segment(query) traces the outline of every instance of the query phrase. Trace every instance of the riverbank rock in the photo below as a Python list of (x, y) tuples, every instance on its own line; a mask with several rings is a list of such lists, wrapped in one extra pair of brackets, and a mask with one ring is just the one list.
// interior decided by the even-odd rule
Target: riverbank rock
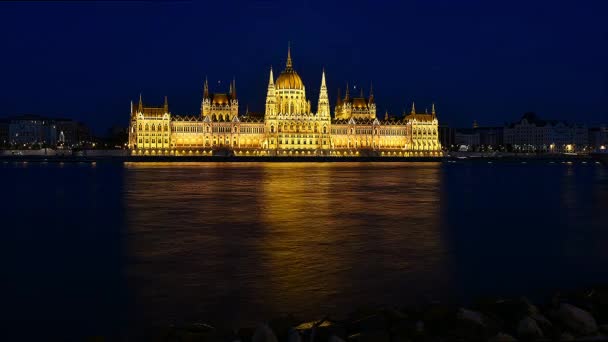
[(489, 339), (488, 338), (488, 342), (515, 342), (518, 340), (514, 338), (514, 337), (510, 335), (505, 333), (499, 332), (499, 333)]
[(266, 324), (260, 324), (256, 329), (252, 337), (251, 341), (254, 342), (278, 342), (278, 340), (276, 336), (270, 327)]
[(346, 336), (346, 331), (345, 327), (341, 324), (337, 322), (332, 321), (326, 318), (321, 320), (302, 323), (294, 328), (294, 329), (298, 331), (302, 337), (303, 341), (311, 342), (318, 341), (326, 341), (333, 335), (342, 338)]
[(473, 341), (487, 340), (491, 337), (496, 335), (499, 332), (497, 323), (480, 312), (462, 308), (457, 312), (455, 325), (450, 333), (454, 335), (454, 337)]
[(302, 342), (302, 338), (299, 332), (295, 329), (291, 329), (288, 333), (287, 340), (289, 342)]
[(349, 342), (391, 342), (390, 335), (385, 331), (366, 331), (368, 332), (363, 332), (352, 335), (347, 338)]
[(268, 323), (269, 328), (271, 329), (279, 341), (285, 341), (287, 338), (289, 333), (295, 325), (296, 325), (300, 322), (292, 315), (288, 315), (272, 319)]
[(598, 326), (593, 316), (589, 312), (569, 304), (562, 303), (557, 311), (554, 312), (554, 316), (565, 326), (574, 333), (581, 335), (590, 335), (598, 333)]
[(517, 334), (520, 338), (527, 339), (537, 339), (543, 337), (543, 333), (541, 329), (533, 318), (529, 316), (525, 316), (518, 324), (517, 329)]

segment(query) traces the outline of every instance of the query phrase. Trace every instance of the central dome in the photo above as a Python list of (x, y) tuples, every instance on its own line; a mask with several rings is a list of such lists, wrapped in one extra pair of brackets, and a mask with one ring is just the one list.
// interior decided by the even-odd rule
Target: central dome
[(303, 89), (303, 84), (301, 79), (297, 73), (293, 70), (284, 70), (277, 79), (276, 84), (276, 89)]
[(293, 70), (291, 57), (290, 53), (290, 49), (288, 47), (288, 54), (287, 58), (286, 67), (284, 71), (280, 74), (276, 81), (276, 89), (292, 89), (303, 90), (304, 88), (303, 83), (300, 77), (295, 70)]

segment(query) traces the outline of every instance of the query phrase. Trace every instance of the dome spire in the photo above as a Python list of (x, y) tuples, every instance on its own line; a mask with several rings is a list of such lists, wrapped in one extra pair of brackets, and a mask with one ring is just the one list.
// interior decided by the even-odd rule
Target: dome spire
[(322, 82), (321, 87), (326, 87), (325, 74), (324, 67), (322, 70)]
[(269, 86), (272, 85), (274, 86), (273, 72), (272, 65), (270, 68), (269, 82)]
[(203, 98), (208, 98), (209, 96), (208, 86), (208, 82), (207, 75), (205, 78), (203, 90)]
[(286, 68), (287, 70), (292, 69), (292, 62), (290, 50), (290, 42), (288, 42), (288, 51), (287, 55)]
[(344, 101), (348, 102), (349, 100), (349, 85), (347, 81), (346, 86), (346, 92), (345, 96)]
[(413, 101), (412, 105), (411, 114), (416, 114), (415, 108), (415, 104)]

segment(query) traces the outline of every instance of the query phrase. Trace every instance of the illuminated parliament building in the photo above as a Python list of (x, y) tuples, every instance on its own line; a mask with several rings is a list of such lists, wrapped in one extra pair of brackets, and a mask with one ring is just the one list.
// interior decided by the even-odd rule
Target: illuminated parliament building
[(235, 81), (230, 82), (229, 93), (210, 93), (207, 80), (204, 84), (200, 115), (178, 116), (170, 113), (166, 96), (163, 107), (145, 107), (140, 94), (139, 103), (131, 106), (131, 114), (128, 145), (133, 155), (190, 155), (283, 156), (441, 156), (441, 149), (438, 134), (438, 121), (433, 104), (431, 113), (417, 113), (413, 104), (410, 114), (397, 118), (391, 118), (387, 115), (380, 121), (376, 114), (376, 104), (372, 88), (366, 98), (361, 90), (359, 97), (351, 96), (347, 87), (343, 99), (339, 94), (332, 117), (324, 70), (321, 76), (320, 92), (316, 112), (312, 111), (311, 103), (306, 94), (306, 87), (293, 67), (289, 48), (285, 68), (275, 80), (272, 67), (269, 76), (264, 116), (256, 116), (249, 113), (239, 117), (239, 105)]

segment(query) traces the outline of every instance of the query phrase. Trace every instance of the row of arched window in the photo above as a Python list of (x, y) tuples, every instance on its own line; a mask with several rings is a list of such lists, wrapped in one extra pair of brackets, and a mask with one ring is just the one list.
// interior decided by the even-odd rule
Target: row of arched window
[[(140, 131), (169, 131), (169, 125), (167, 124), (161, 125), (163, 124), (152, 124), (150, 125), (146, 123), (147, 124), (143, 125), (140, 123), (139, 122), (138, 129)], [(164, 130), (163, 128), (164, 126)]]

